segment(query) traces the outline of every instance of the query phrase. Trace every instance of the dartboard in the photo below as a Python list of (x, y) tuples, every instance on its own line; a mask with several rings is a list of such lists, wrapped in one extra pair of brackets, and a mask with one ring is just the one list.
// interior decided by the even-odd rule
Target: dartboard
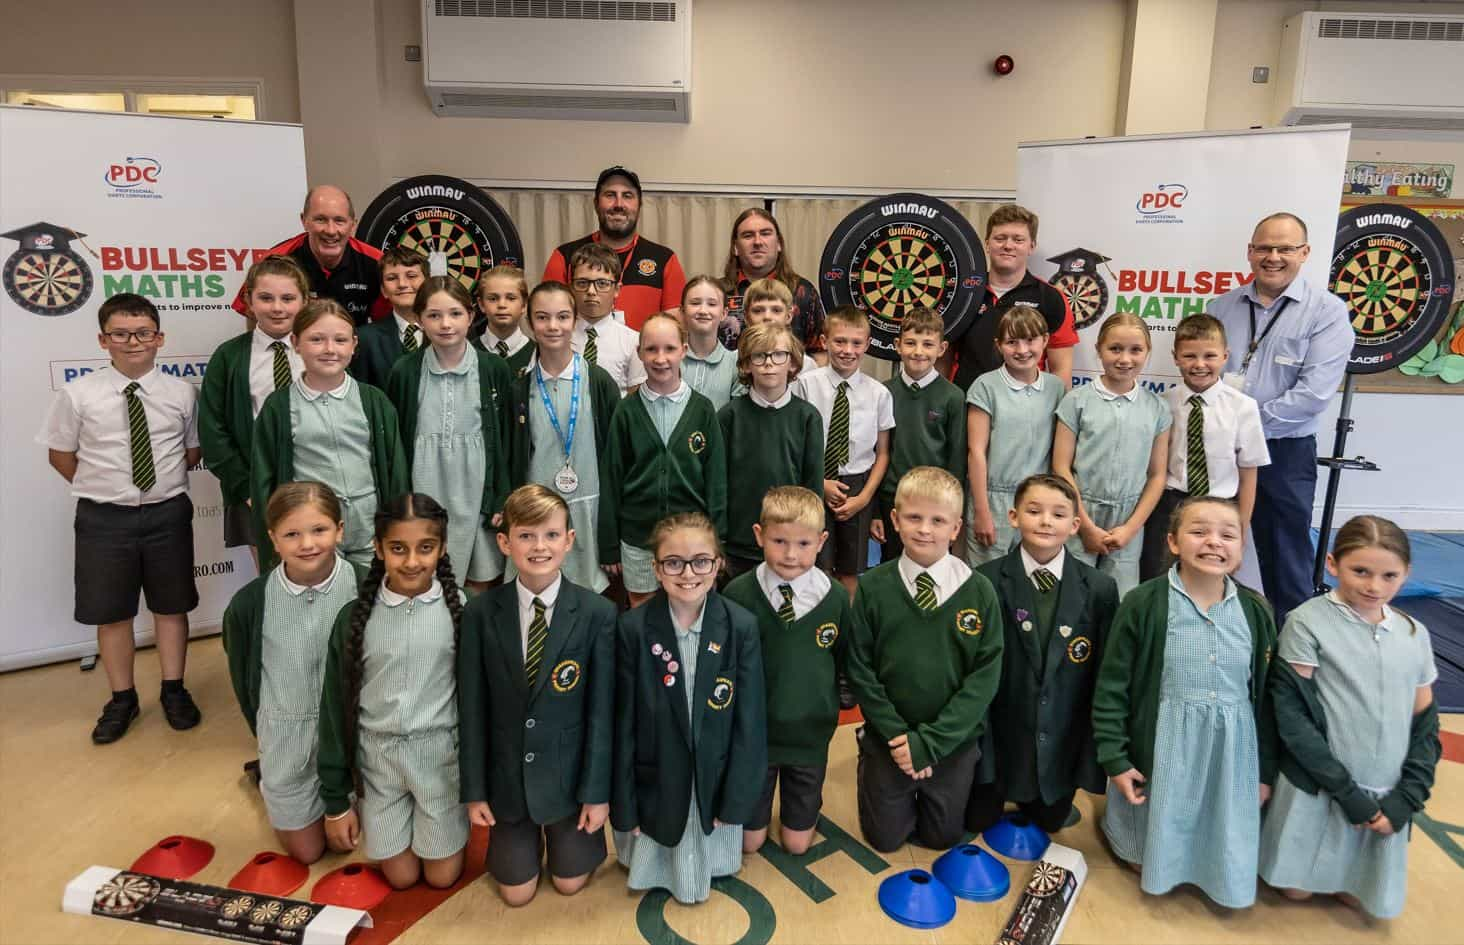
[(1100, 276), (1087, 272), (1078, 274), (1062, 273), (1053, 278), (1051, 284), (1061, 292), (1072, 311), (1075, 329), (1080, 330), (1092, 324), (1100, 318), (1107, 309), (1109, 291)]
[(110, 916), (124, 916), (136, 913), (157, 897), (161, 889), (160, 883), (152, 877), (130, 873), (121, 873), (103, 885), (94, 896), (94, 910)]
[(1044, 898), (1052, 895), (1061, 888), (1066, 879), (1067, 871), (1047, 861), (1043, 860), (1038, 862), (1034, 868), (1033, 874), (1026, 887), (1028, 892), (1039, 898)]
[(255, 899), (251, 896), (238, 896), (224, 904), (221, 909), (221, 914), (227, 918), (234, 919), (245, 915), (252, 910), (255, 904)]
[(250, 923), (261, 925), (268, 923), (278, 918), (283, 910), (282, 902), (272, 900), (261, 903), (249, 915)]
[(294, 929), (310, 920), (314, 911), (311, 907), (303, 905), (297, 905), (284, 912), (280, 917), (277, 924), (283, 929)]
[(60, 316), (74, 311), (85, 303), (92, 291), (92, 276), (89, 268), (81, 257), (68, 250), (45, 251), (21, 250), (8, 257), (4, 265), (3, 278), (6, 291), (19, 306), (37, 315)]
[(1331, 267), (1330, 289), (1346, 304), (1356, 339), (1348, 366), (1349, 373), (1373, 373), (1397, 366), (1429, 342), (1446, 316), (1453, 294), (1453, 266), (1444, 238), (1427, 218), (1401, 205), (1370, 204), (1346, 210), (1340, 220)]
[(821, 267), (821, 294), (827, 309), (851, 304), (867, 312), (871, 325), (871, 354), (890, 360), (896, 359), (895, 343), (902, 317), (914, 307), (928, 308), (941, 315), (948, 335), (958, 331), (979, 305), (986, 282), (986, 262), (979, 238), (965, 218), (943, 201), (918, 194), (904, 193), (872, 200), (850, 214), (836, 227), (824, 250)]
[(358, 224), (358, 238), (383, 250), (398, 246), (416, 251), (428, 257), (431, 274), (452, 274), (470, 291), (482, 273), (498, 264), (522, 266), (523, 251), (519, 236), (509, 216), (489, 195), (470, 183), (454, 178), (428, 175), (404, 180), (383, 191), (370, 205)]

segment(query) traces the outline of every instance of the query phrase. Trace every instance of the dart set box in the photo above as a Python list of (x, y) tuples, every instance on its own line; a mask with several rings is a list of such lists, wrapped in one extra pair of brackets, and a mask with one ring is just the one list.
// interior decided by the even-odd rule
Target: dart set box
[(275, 945), (343, 945), (354, 928), (373, 926), (369, 915), (363, 911), (171, 879), (111, 867), (92, 866), (71, 881), (63, 892), (63, 912), (118, 919), (178, 931), (185, 931), (237, 941)]
[(1034, 866), (1031, 876), (1016, 906), (997, 938), (997, 945), (1056, 945), (1074, 908), (1078, 894), (1086, 878), (1087, 868), (1083, 855), (1078, 850), (1053, 843)]

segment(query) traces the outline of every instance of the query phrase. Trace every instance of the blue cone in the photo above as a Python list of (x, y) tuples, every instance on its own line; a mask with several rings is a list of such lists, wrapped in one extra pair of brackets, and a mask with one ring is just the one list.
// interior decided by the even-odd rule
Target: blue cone
[(956, 896), (972, 901), (989, 902), (1001, 899), (1010, 889), (1010, 876), (1007, 867), (988, 852), (974, 845), (968, 844), (953, 848), (938, 858), (932, 868), (933, 875)]
[(990, 847), (998, 853), (1010, 859), (1032, 861), (1040, 859), (1050, 843), (1048, 835), (1032, 823), (1029, 818), (1020, 813), (1007, 813), (995, 824), (984, 832), (983, 838)]
[(903, 925), (920, 929), (933, 929), (947, 924), (955, 915), (956, 903), (952, 892), (925, 870), (912, 869), (891, 876), (881, 883), (878, 892), (878, 903), (886, 915)]

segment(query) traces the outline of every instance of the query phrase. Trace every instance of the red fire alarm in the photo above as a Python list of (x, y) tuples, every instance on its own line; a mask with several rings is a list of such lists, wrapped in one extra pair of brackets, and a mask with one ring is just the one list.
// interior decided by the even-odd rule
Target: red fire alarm
[(1014, 71), (1015, 65), (1014, 59), (1011, 56), (1003, 54), (998, 56), (994, 61), (992, 66), (994, 73), (1000, 76), (1004, 76), (1008, 75)]

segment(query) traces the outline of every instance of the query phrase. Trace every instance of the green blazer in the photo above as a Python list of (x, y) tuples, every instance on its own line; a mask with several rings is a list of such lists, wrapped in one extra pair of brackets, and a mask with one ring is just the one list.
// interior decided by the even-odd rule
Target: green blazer
[[(357, 328), (357, 349), (348, 368), (350, 374), (359, 381), (380, 388), (385, 388), (392, 369), (396, 362), (404, 354), (395, 315), (389, 312), (386, 317)], [(419, 339), (419, 352), (427, 343), (424, 336)]]
[(199, 434), (205, 465), (219, 480), (223, 502), (230, 506), (242, 505), (250, 498), (250, 463), (254, 420), (249, 376), (253, 332), (246, 332), (221, 344), (209, 360), (201, 386), (198, 419)]
[[(1138, 585), (1122, 599), (1109, 633), (1093, 699), (1093, 731), (1099, 763), (1111, 777), (1135, 767), (1146, 779), (1152, 776), (1159, 701), (1167, 634), (1169, 578), (1167, 573)], [(1277, 635), (1270, 607), (1257, 593), (1241, 585), (1237, 590), (1252, 636), (1252, 666), (1250, 689), (1257, 729), (1261, 784), (1273, 784), (1277, 770), (1278, 738), (1267, 692), (1267, 677)]]
[[(486, 519), (499, 512), (510, 490), (508, 466), (508, 428), (510, 424), (512, 379), (505, 361), (497, 355), (470, 349), (477, 359), (481, 423), (486, 445), (497, 454), (489, 456), (489, 474), (484, 480), (481, 513)], [(419, 410), (420, 381), (427, 349), (423, 347), (397, 361), (387, 379), (385, 390), (397, 413), (403, 449), (410, 470), (412, 464)]]
[(614, 707), (616, 608), (608, 599), (562, 579), (535, 685), (530, 691), (525, 675), (517, 580), (501, 584), (472, 599), (464, 610), (458, 654), (459, 756), (462, 802), (487, 801), (497, 820), (548, 824), (576, 814), (580, 805), (610, 802)]
[[(255, 732), (262, 680), (262, 643), (266, 585), (273, 571), (267, 570), (236, 592), (225, 610), (222, 622), (222, 642), (226, 653), (230, 678), (241, 711), (252, 732)], [(364, 570), (347, 562), (353, 570), (353, 578), (357, 585), (364, 576)]]
[[(260, 572), (265, 573), (279, 562), (267, 535), (265, 510), (269, 497), (277, 486), (294, 479), (293, 442), (290, 408), (290, 387), (285, 387), (269, 396), (256, 420), (252, 450), (251, 491), (251, 510), (255, 532), (261, 539), (258, 549)], [(370, 449), (372, 470), (379, 501), (383, 503), (410, 490), (410, 468), (402, 446), (396, 412), (384, 393), (369, 385), (361, 384), (358, 390), (371, 433)]]
[[(527, 370), (515, 377), (512, 384), (512, 419), (509, 430), (510, 484), (514, 489), (529, 482), (528, 473), (533, 453), (532, 437), (528, 427), (531, 399), (539, 396), (531, 371)], [(618, 386), (605, 369), (589, 365), (588, 381), (589, 401), (589, 418), (591, 419), (600, 481), (605, 482), (604, 460), (607, 453), (607, 440), (613, 416), (621, 398)], [(582, 540), (593, 540), (592, 536), (583, 536)]]
[[(749, 612), (714, 592), (708, 595), (699, 641), (695, 683), (688, 714), (684, 672), (667, 673), (668, 664), (652, 648), (668, 651), (679, 664), (680, 655), (664, 590), (646, 603), (620, 616), (617, 630), (615, 743), (611, 817), (614, 829), (628, 831), (635, 828), (664, 846), (676, 846), (687, 827), (687, 812), (695, 797), (697, 818), (704, 835), (712, 832), (714, 818), (728, 824), (745, 824), (761, 795), (767, 762), (764, 678), (757, 621)], [(663, 683), (669, 674), (674, 684)]]
[(1051, 804), (1079, 788), (1094, 794), (1105, 791), (1106, 775), (1098, 764), (1091, 726), (1093, 692), (1112, 618), (1119, 604), (1115, 581), (1071, 555), (1066, 555), (1046, 654), (1040, 652), (1040, 634), (1031, 622), (1037, 612), (1037, 591), (1026, 574), (1019, 548), (976, 569), (993, 584), (1003, 611), (1004, 648), (1000, 686), (991, 705), (976, 783), (997, 783), (1007, 798)]

